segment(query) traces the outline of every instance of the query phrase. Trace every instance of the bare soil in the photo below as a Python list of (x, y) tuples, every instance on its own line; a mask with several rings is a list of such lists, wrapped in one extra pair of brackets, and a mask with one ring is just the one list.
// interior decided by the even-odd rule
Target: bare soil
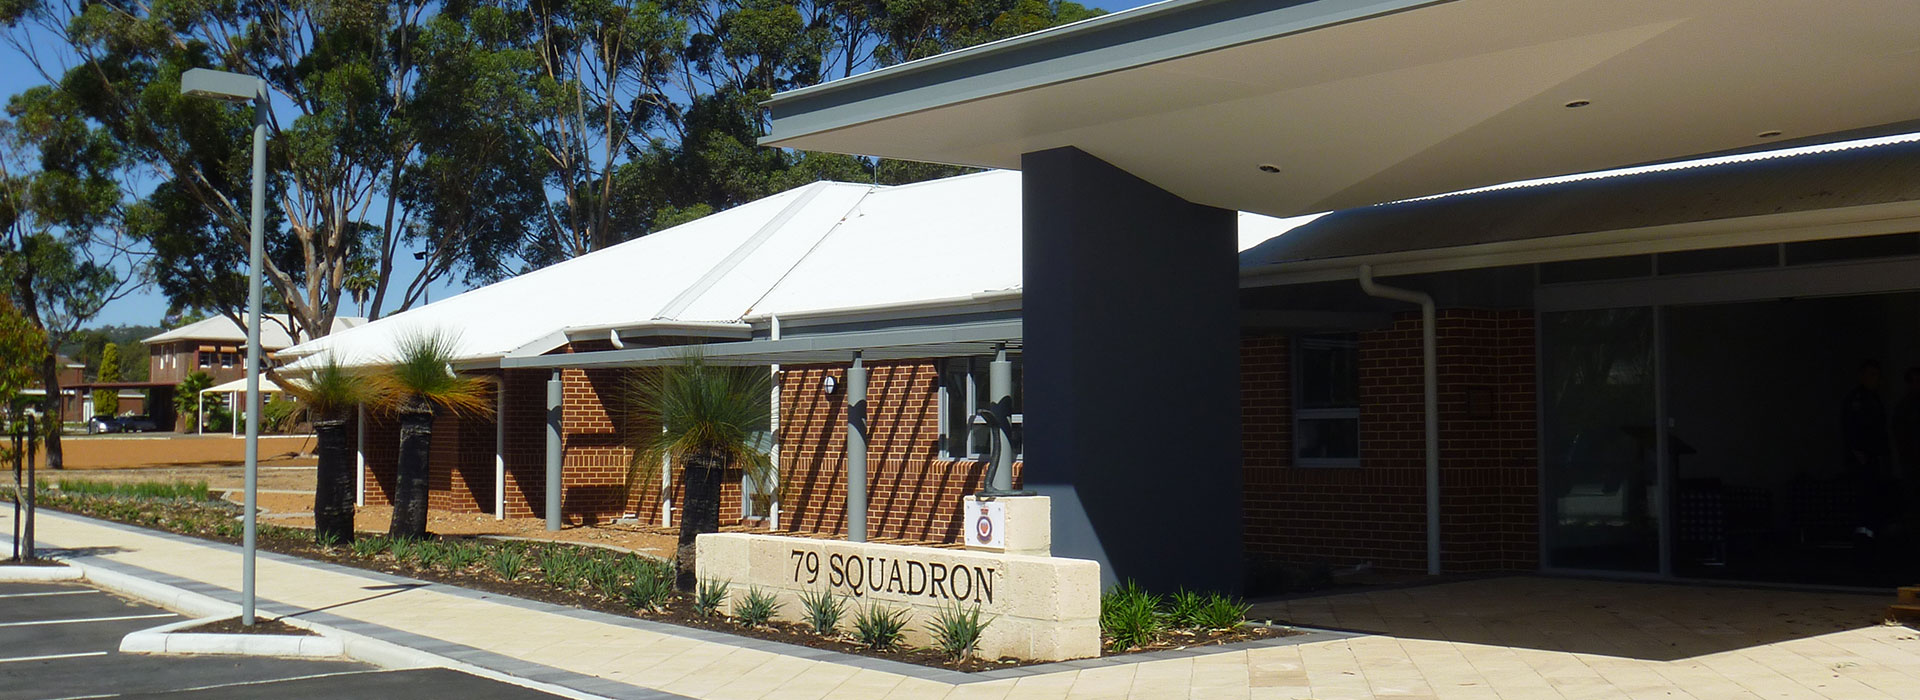
[[(157, 467), (214, 467), (244, 464), (244, 440), (226, 435), (167, 434), (64, 436), (61, 441), (65, 470), (115, 470)], [(313, 436), (262, 436), (260, 443), (261, 464), (272, 466), (310, 466), (317, 463), (313, 456), (314, 440)]]
[(299, 636), (319, 636), (308, 630), (290, 625), (279, 619), (256, 619), (253, 626), (242, 625), (239, 617), (232, 617), (174, 631), (185, 633), (233, 634), (253, 634)]

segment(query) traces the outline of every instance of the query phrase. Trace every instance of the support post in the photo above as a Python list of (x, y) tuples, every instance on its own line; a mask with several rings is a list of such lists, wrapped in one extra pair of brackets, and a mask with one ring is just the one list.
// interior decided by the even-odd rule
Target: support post
[(546, 530), (551, 531), (561, 530), (562, 448), (561, 424), (563, 389), (560, 369), (554, 369), (547, 384), (547, 408), (545, 504)]
[(846, 451), (848, 474), (846, 500), (848, 531), (848, 542), (863, 542), (867, 541), (867, 373), (861, 352), (854, 351), (852, 363), (846, 373), (847, 399)]
[(993, 466), (994, 479), (990, 487), (1001, 493), (1013, 491), (1012, 468), (1014, 452), (1011, 432), (1013, 375), (1012, 368), (1005, 345), (996, 346), (994, 358), (989, 365), (989, 394), (990, 400), (1000, 416), (1007, 421), (1000, 426), (993, 438), (999, 447), (995, 452), (997, 459)]
[[(782, 505), (778, 498), (782, 476), (780, 462), (780, 450), (779, 439), (781, 400), (781, 364), (775, 363), (769, 367), (771, 385), (769, 415), (769, 433), (772, 438), (769, 459), (773, 477), (772, 484), (775, 499), (769, 503), (768, 526), (770, 531), (777, 532), (780, 528), (780, 513)], [(781, 334), (780, 320), (776, 314), (770, 317), (770, 340), (780, 340)]]
[(366, 481), (365, 436), (366, 431), (365, 412), (365, 405), (356, 405), (356, 480), (355, 503), (357, 507), (363, 507), (365, 503)]
[(507, 385), (504, 371), (496, 385), (496, 410), (494, 416), (496, 425), (494, 490), (493, 509), (496, 520), (504, 520), (504, 491), (505, 471), (504, 454), (505, 448), (506, 398), (505, 394)]

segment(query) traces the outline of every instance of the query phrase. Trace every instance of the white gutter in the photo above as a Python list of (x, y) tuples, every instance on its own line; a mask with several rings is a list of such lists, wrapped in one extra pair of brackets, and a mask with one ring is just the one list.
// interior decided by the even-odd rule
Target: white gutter
[(1375, 284), (1371, 266), (1362, 264), (1358, 269), (1357, 277), (1362, 290), (1370, 296), (1417, 304), (1421, 307), (1422, 325), (1423, 376), (1427, 527), (1428, 575), (1441, 574), (1440, 503), (1440, 475), (1437, 350), (1435, 323), (1435, 301), (1427, 293)]
[(777, 314), (783, 322), (819, 319), (829, 317), (895, 312), (899, 313), (958, 308), (1021, 300), (1022, 289), (1010, 289), (979, 292), (966, 295), (902, 302), (895, 302), (795, 311), (757, 313), (743, 317), (743, 321), (756, 324), (765, 322)]

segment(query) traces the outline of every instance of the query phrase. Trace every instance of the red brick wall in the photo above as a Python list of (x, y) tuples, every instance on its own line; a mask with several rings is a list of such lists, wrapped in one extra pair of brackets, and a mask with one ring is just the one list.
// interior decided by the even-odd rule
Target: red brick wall
[[(960, 502), (963, 495), (979, 489), (987, 465), (982, 461), (944, 459), (939, 456), (938, 366), (935, 360), (869, 363), (868, 389), (869, 440), (868, 451), (868, 537), (936, 543), (957, 543), (961, 536)], [(845, 533), (845, 365), (783, 367), (780, 436), (782, 473), (787, 485), (781, 527), (785, 531), (828, 534)], [(823, 391), (823, 378), (830, 373), (840, 381), (841, 390), (830, 396)], [(1021, 464), (1014, 463), (1014, 480), (1019, 485)]]
[[(1361, 465), (1356, 468), (1294, 468), (1292, 460), (1288, 339), (1283, 336), (1250, 336), (1242, 340), (1245, 543), (1250, 555), (1346, 565), (1369, 561), (1382, 569), (1417, 571), (1425, 569), (1425, 487), (1420, 333), (1418, 315), (1405, 314), (1390, 328), (1360, 335)], [(1442, 310), (1437, 319), (1440, 373), (1443, 566), (1452, 571), (1525, 570), (1535, 568), (1537, 556), (1533, 319), (1529, 311)]]

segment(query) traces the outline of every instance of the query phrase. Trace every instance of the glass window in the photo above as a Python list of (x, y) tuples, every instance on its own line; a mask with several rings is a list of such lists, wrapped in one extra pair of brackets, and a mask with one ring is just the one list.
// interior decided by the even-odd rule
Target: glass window
[[(988, 404), (991, 358), (986, 357), (949, 358), (941, 362), (940, 411), (940, 453), (942, 457), (977, 459), (991, 455), (991, 432), (975, 414)], [(1023, 440), (1023, 373), (1021, 359), (1016, 355), (1010, 357), (1013, 364), (1012, 426), (1010, 431), (1016, 458), (1020, 457)]]
[(1293, 438), (1297, 466), (1359, 466), (1359, 378), (1357, 334), (1296, 336), (1294, 343), (1294, 425)]

